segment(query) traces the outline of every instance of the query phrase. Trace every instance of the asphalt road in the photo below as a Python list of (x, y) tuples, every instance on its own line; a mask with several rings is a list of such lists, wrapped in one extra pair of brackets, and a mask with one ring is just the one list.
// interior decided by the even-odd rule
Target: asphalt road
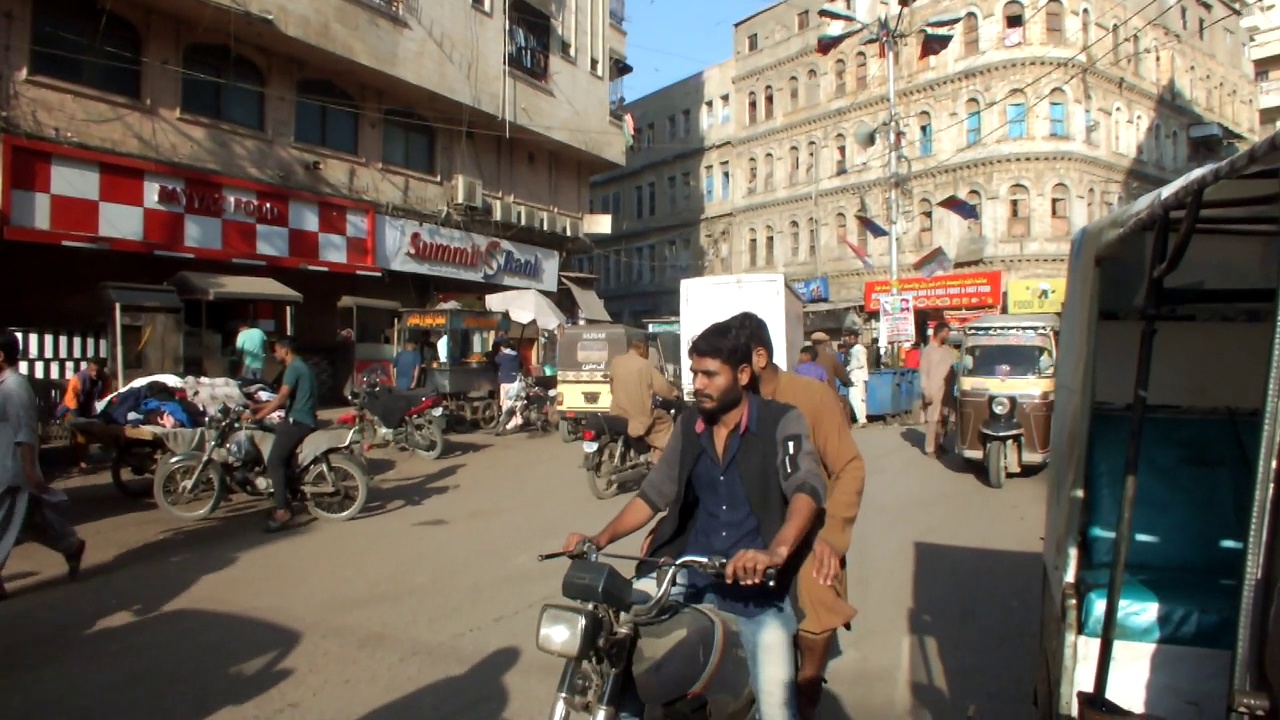
[[(184, 526), (145, 501), (123, 499), (102, 479), (63, 483), (73, 501), (72, 512), (90, 546), (81, 581), (66, 583), (60, 557), (27, 544), (14, 551), (3, 577), (14, 597), (0, 607), (0, 716), (67, 719), (144, 717), (149, 720), (288, 717), (321, 720), (542, 720), (561, 665), (532, 646), (538, 607), (557, 597), (562, 565), (535, 562), (536, 553), (557, 549), (568, 530), (595, 531), (627, 500), (596, 501), (586, 489), (578, 448), (549, 437), (450, 436), (456, 450), (432, 463), (393, 452), (375, 463), (379, 481), (365, 515), (349, 523), (310, 525), (271, 537), (260, 532), (261, 504), (229, 504), (210, 521)], [(928, 460), (919, 453), (920, 432), (915, 428), (875, 427), (855, 432), (869, 465), (868, 486), (851, 556), (853, 598), (860, 611), (852, 632), (841, 633), (842, 654), (832, 666), (824, 716), (830, 720), (907, 718), (1009, 720), (1029, 716), (1037, 625), (1045, 477), (1013, 480), (1001, 492), (988, 489), (963, 470)]]

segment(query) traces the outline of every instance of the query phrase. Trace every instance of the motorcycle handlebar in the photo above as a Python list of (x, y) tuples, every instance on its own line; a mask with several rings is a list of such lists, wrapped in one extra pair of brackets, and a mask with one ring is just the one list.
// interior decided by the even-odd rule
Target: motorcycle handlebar
[[(686, 555), (675, 559), (665, 558), (660, 559), (635, 556), (601, 553), (588, 543), (571, 551), (562, 551), (538, 555), (538, 562), (565, 557), (572, 559), (589, 559), (606, 558), (642, 562), (656, 563), (659, 568), (689, 568), (698, 570), (717, 579), (723, 579), (728, 563), (728, 558), (717, 556)], [(777, 568), (770, 568), (765, 571), (763, 579), (764, 583), (771, 587), (775, 585), (777, 578)], [(673, 578), (675, 573), (669, 573)]]

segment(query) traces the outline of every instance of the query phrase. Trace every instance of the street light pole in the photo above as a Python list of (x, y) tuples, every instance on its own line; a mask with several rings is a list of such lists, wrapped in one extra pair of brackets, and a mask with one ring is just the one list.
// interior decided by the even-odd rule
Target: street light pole
[(897, 45), (892, 28), (886, 17), (881, 17), (880, 24), (887, 64), (887, 98), (889, 118), (885, 126), (889, 135), (888, 142), (889, 151), (888, 166), (889, 180), (888, 217), (891, 295), (897, 296), (899, 287), (898, 228), (900, 215), (899, 200), (900, 179), (898, 168), (901, 130), (896, 104), (896, 75)]

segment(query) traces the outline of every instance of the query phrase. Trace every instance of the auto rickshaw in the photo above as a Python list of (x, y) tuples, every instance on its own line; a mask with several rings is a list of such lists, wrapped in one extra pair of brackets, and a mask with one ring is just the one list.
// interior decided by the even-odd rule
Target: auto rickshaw
[(561, 438), (566, 443), (580, 439), (583, 426), (591, 416), (608, 413), (612, 401), (608, 364), (614, 358), (627, 352), (632, 338), (649, 338), (650, 362), (666, 376), (663, 346), (640, 329), (618, 324), (594, 324), (564, 327), (558, 346), (557, 365), (558, 390), (557, 395), (557, 409), (560, 415), (559, 430)]
[(1042, 466), (1048, 463), (1050, 444), (1050, 422), (1054, 401), (1054, 374), (1058, 320), (1055, 315), (987, 315), (964, 326), (957, 382), (957, 418), (955, 441), (957, 454), (969, 460), (983, 463), (988, 484), (997, 489), (1002, 487), (1008, 474), (1017, 474), (1029, 466)]

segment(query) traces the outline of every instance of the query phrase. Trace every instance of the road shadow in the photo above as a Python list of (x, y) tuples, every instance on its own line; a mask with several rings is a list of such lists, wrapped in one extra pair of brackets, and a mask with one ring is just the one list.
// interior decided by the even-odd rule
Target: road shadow
[(913, 606), (908, 615), (911, 638), (911, 686), (915, 718), (934, 720), (970, 717), (1017, 720), (1031, 716), (1039, 631), (1039, 588), (1042, 559), (1039, 553), (915, 543)]
[(127, 497), (118, 491), (112, 483), (109, 476), (105, 474), (100, 476), (68, 478), (52, 485), (67, 495), (68, 503), (59, 503), (60, 513), (76, 527), (106, 519), (142, 512), (155, 512), (156, 504), (150, 497), (140, 498)]
[(459, 440), (452, 438), (446, 438), (444, 450), (439, 459), (451, 459), (471, 454), (491, 446), (488, 444), (484, 444), (473, 442)]
[(505, 677), (512, 669), (521, 656), (521, 651), (512, 645), (493, 651), (463, 672), (432, 683), (386, 704), (362, 716), (359, 720), (416, 720), (420, 718), (448, 718), (452, 720), (504, 720), (510, 698), (505, 683)]
[(817, 720), (855, 720), (849, 712), (844, 706), (842, 702), (827, 688), (818, 707)]
[(922, 429), (915, 427), (905, 427), (900, 432), (900, 437), (908, 444), (923, 453), (925, 445), (925, 433)]
[(444, 466), (416, 479), (394, 480), (383, 481), (370, 488), (370, 500), (361, 513), (359, 519), (381, 516), (408, 507), (418, 507), (431, 498), (445, 493), (457, 488), (457, 484), (442, 485), (438, 484), (456, 475), (465, 465), (458, 463)]

